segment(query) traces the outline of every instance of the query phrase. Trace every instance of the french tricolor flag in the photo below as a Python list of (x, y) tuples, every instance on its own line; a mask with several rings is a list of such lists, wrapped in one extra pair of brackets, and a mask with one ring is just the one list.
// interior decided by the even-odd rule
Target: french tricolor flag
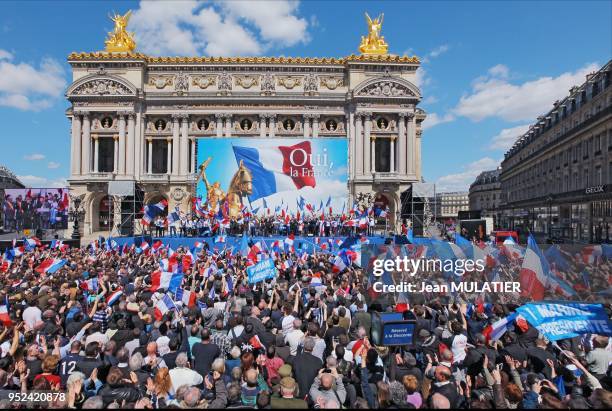
[(194, 244), (194, 247), (200, 249), (204, 247), (202, 246), (204, 246), (202, 242), (198, 241), (197, 240)]
[(160, 321), (167, 312), (176, 309), (176, 307), (173, 301), (169, 295), (165, 294), (162, 298), (156, 302), (154, 309), (154, 314), (157, 321)]
[(107, 305), (110, 306), (111, 306), (119, 300), (123, 294), (123, 292), (121, 288), (118, 288), (118, 289), (111, 293), (106, 299)]
[(196, 293), (192, 291), (186, 290), (182, 288), (178, 288), (175, 295), (176, 300), (181, 301), (185, 306), (190, 307), (194, 307), (196, 303)]
[(2, 305), (0, 305), (0, 322), (2, 322), (3, 323), (5, 327), (10, 327), (14, 324), (13, 323), (10, 317), (8, 309), (8, 303), (6, 299)]
[(496, 341), (500, 339), (503, 334), (507, 331), (508, 325), (512, 323), (516, 318), (518, 314), (517, 313), (513, 313), (506, 317), (501, 319), (487, 326), (483, 331), (483, 335), (486, 337), (487, 341)]
[(226, 241), (226, 236), (224, 235), (220, 235), (215, 237), (215, 243), (225, 243)]
[(151, 274), (151, 280), (152, 284), (150, 290), (154, 292), (161, 288), (174, 292), (181, 285), (184, 275), (182, 272), (176, 273), (168, 272), (156, 271)]
[(291, 146), (273, 146), (253, 148), (254, 147), (233, 146), (234, 155), (238, 164), (243, 163), (252, 175), (253, 187), (252, 193), (248, 198), (252, 201), (269, 196), (278, 192), (299, 190), (304, 187), (315, 187), (316, 183), (311, 162), (312, 149), (310, 141), (304, 141)]
[(534, 239), (530, 234), (527, 248), (526, 248), (522, 267), (519, 276), (521, 287), (521, 296), (525, 297), (529, 297), (533, 300), (540, 300), (544, 298), (545, 291), (549, 283), (550, 276), (548, 263), (541, 253)]
[(35, 237), (30, 237), (32, 238), (25, 238), (24, 240), (24, 244), (28, 250), (34, 249), (36, 247), (41, 245), (41, 243), (39, 239)]
[[(159, 240), (154, 242), (152, 248), (153, 252), (157, 252), (159, 249), (163, 247), (163, 242)], [(141, 249), (143, 249), (143, 244), (141, 244)], [(146, 245), (146, 242), (142, 242), (145, 243)]]
[(168, 205), (168, 201), (164, 199), (159, 202), (154, 204), (150, 204), (145, 206), (143, 215), (141, 223), (146, 226), (150, 225), (151, 222), (160, 214), (165, 210)]
[(34, 270), (42, 275), (44, 273), (49, 274), (53, 274), (63, 266), (66, 264), (66, 260), (54, 258), (47, 258)]

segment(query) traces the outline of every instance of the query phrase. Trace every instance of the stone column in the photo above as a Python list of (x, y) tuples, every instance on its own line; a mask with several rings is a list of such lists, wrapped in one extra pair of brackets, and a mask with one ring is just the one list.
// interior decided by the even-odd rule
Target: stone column
[(82, 152), (81, 169), (82, 174), (89, 174), (91, 170), (91, 144), (92, 146), (91, 137), (91, 131), (90, 118), (89, 113), (84, 113), (82, 127), (83, 127), (82, 134)]
[(405, 125), (406, 117), (406, 113), (402, 112), (398, 114), (399, 131), (398, 138), (399, 138), (398, 145), (398, 156), (399, 166), (398, 171), (401, 175), (406, 174), (406, 159), (407, 155), (406, 148), (406, 129)]
[(72, 122), (71, 145), (71, 171), (72, 175), (77, 175), (81, 174), (81, 159), (82, 155), (81, 142), (82, 138), (81, 134), (82, 132), (81, 113), (77, 112), (73, 112)]
[(180, 144), (179, 165), (180, 175), (184, 176), (188, 174), (189, 158), (189, 147), (188, 132), (189, 116), (184, 114), (181, 119), (181, 131)]
[(125, 175), (126, 155), (126, 128), (125, 113), (120, 113), (119, 116), (118, 127), (119, 125), (118, 145), (118, 149), (117, 162), (115, 166), (115, 172), (121, 175)]
[(115, 174), (119, 173), (119, 148), (120, 144), (118, 135), (113, 135), (114, 150), (114, 154), (113, 171)]
[(267, 114), (260, 114), (259, 117), (259, 125), (260, 137), (263, 138), (266, 136), (266, 124)]
[(371, 151), (371, 121), (372, 113), (364, 113), (365, 117), (364, 124), (364, 130), (363, 144), (364, 150), (364, 175), (371, 175), (371, 158), (372, 160)]
[(415, 150), (415, 173), (419, 181), (421, 177), (420, 173), (421, 165), (420, 167), (421, 161), (421, 146), (422, 138), (421, 140), (422, 130), (415, 130), (415, 134), (416, 146), (414, 152)]
[(227, 137), (231, 137), (232, 133), (232, 116), (231, 114), (227, 114), (225, 117), (225, 136)]
[(395, 168), (395, 156), (396, 158), (395, 142), (396, 136), (391, 136), (390, 139), (390, 172), (393, 173), (396, 171)]
[(193, 174), (195, 173), (196, 165), (196, 154), (195, 149), (196, 143), (195, 139), (190, 139), (190, 154), (191, 162), (190, 173)]
[(125, 163), (126, 167), (126, 174), (134, 176), (134, 164), (138, 164), (134, 154), (136, 152), (135, 147), (135, 113), (129, 113), (128, 116), (127, 139), (126, 142), (126, 151), (125, 155), (126, 159)]
[(224, 115), (222, 114), (217, 114), (215, 115), (216, 119), (216, 136), (218, 137), (222, 137), (223, 135), (223, 119)]
[(138, 179), (141, 175), (146, 174), (148, 170), (147, 165), (145, 132), (147, 125), (146, 113), (138, 113), (136, 119), (136, 126), (134, 134), (134, 149), (135, 161), (134, 166), (135, 178)]
[(309, 138), (310, 136), (310, 115), (308, 114), (304, 114), (303, 117), (303, 137), (305, 138)]
[(408, 149), (407, 158), (408, 174), (414, 175), (416, 172), (416, 158), (415, 154), (416, 148), (416, 133), (414, 121), (414, 114), (410, 113), (407, 118), (407, 131)]
[(147, 174), (152, 174), (152, 157), (153, 153), (152, 138), (150, 137), (146, 139), (148, 143), (147, 147), (148, 147), (147, 153), (148, 157), (147, 168)]
[(97, 135), (93, 135), (92, 137), (94, 140), (94, 172), (97, 173), (99, 172), (99, 136)]
[(269, 137), (275, 137), (276, 125), (276, 116), (274, 115), (269, 115), (269, 131), (268, 133)]
[[(168, 145), (168, 172), (175, 176), (179, 174), (179, 135), (180, 131), (179, 126), (179, 118), (180, 116), (176, 114), (172, 116), (172, 124), (173, 122), (172, 133), (173, 131), (171, 144)], [(175, 150), (171, 151), (172, 146)], [(170, 165), (170, 159), (171, 161), (171, 168)]]
[(312, 128), (313, 128), (312, 132), (312, 136), (313, 138), (317, 138), (319, 134), (319, 129), (320, 127), (319, 122), (319, 118), (320, 116), (318, 114), (314, 114), (312, 118), (312, 123), (313, 121)]
[(171, 174), (172, 170), (172, 146), (173, 138), (167, 138), (167, 174)]
[(371, 143), (370, 141), (371, 147), (371, 174), (375, 174), (376, 170), (375, 164), (376, 152), (375, 147), (376, 139), (375, 135), (370, 137)]
[(356, 175), (363, 175), (364, 154), (363, 131), (363, 117), (362, 113), (355, 113), (355, 135), (356, 139), (355, 143), (356, 153), (355, 157), (356, 161)]
[(348, 173), (350, 178), (354, 178), (356, 171), (355, 164), (356, 159), (355, 150), (355, 136), (354, 117), (354, 113), (350, 113), (345, 115), (345, 119), (346, 129), (348, 132), (347, 134), (349, 138), (349, 162), (350, 168)]

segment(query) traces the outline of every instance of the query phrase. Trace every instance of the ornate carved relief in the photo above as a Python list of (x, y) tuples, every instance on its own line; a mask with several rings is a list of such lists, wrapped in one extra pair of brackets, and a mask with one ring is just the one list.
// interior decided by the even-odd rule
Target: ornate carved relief
[(158, 89), (163, 89), (168, 86), (171, 86), (173, 83), (173, 77), (171, 76), (167, 76), (162, 75), (158, 76), (154, 76), (150, 77), (149, 82), (148, 84), (157, 88)]
[(216, 81), (216, 77), (214, 76), (209, 75), (207, 76), (198, 76), (192, 77), (192, 85), (199, 87), (201, 89), (206, 89), (211, 86), (215, 85)]
[(393, 81), (380, 81), (365, 87), (356, 94), (359, 96), (369, 96), (392, 97), (408, 97), (415, 96), (414, 92), (407, 87), (401, 84), (399, 84)]
[(175, 80), (175, 90), (180, 93), (188, 91), (189, 85), (189, 75), (186, 74), (182, 72), (178, 72), (180, 73), (176, 75)]
[(240, 86), (245, 89), (248, 89), (259, 84), (259, 75), (242, 75), (240, 76), (235, 76), (235, 79), (236, 85)]
[(134, 93), (126, 86), (112, 79), (98, 79), (89, 81), (79, 86), (71, 92), (74, 95), (130, 95)]
[(298, 76), (283, 76), (278, 78), (278, 85), (280, 85), (287, 89), (292, 89), (297, 86), (301, 86), (302, 78)]
[(231, 76), (226, 72), (224, 72), (219, 75), (218, 80), (218, 90), (223, 94), (228, 94), (231, 92), (232, 88), (232, 80)]
[(263, 77), (261, 83), (261, 91), (265, 94), (270, 94), (274, 92), (275, 90), (275, 85), (274, 78), (271, 73), (266, 73)]
[(305, 77), (304, 84), (304, 91), (307, 93), (313, 93), (318, 91), (318, 83), (317, 78), (312, 72)]
[(325, 77), (320, 77), (321, 86), (326, 88), (330, 90), (334, 90), (339, 87), (343, 86), (343, 78), (341, 77), (337, 77), (327, 76)]

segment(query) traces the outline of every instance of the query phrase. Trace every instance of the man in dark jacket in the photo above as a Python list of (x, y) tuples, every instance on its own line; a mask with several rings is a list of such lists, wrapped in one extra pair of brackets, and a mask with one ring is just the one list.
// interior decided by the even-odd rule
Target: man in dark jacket
[(303, 398), (307, 395), (312, 384), (323, 364), (321, 360), (312, 354), (315, 344), (315, 340), (309, 337), (305, 339), (302, 353), (297, 355), (291, 362), (298, 385), (298, 398)]

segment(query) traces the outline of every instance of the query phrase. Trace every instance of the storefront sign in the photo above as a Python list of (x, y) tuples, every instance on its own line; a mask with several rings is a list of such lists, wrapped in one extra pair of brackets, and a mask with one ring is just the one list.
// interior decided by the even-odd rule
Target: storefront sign
[(589, 187), (585, 189), (585, 194), (593, 194), (606, 192), (607, 185), (598, 185), (596, 186)]

